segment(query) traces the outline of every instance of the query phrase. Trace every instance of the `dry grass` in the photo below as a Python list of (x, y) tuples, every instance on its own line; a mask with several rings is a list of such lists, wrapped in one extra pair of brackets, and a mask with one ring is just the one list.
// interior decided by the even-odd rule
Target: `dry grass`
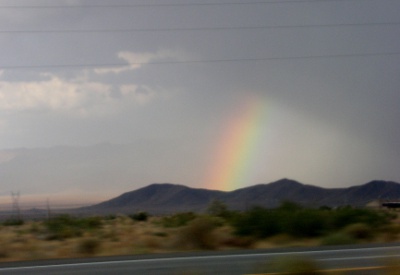
[(141, 222), (135, 221), (128, 217), (120, 216), (113, 220), (104, 220), (101, 228), (85, 232), (80, 236), (76, 236), (62, 239), (48, 240), (43, 222), (28, 222), (19, 226), (0, 226), (0, 261), (8, 261), (29, 260), (53, 258), (67, 258), (83, 256), (102, 256), (149, 253), (158, 253), (182, 250), (182, 247), (177, 247), (176, 242), (177, 236), (182, 232), (183, 228), (165, 228), (159, 221), (161, 218), (154, 217), (145, 222)]
[[(320, 244), (320, 239), (305, 238), (301, 239), (292, 237), (288, 235), (278, 235), (265, 239), (257, 239), (249, 237), (241, 237), (234, 234), (232, 227), (226, 224), (219, 224), (219, 220), (214, 220), (207, 217), (201, 217), (191, 221), (185, 225), (177, 227), (166, 227), (163, 223), (163, 218), (153, 216), (146, 221), (136, 221), (126, 216), (119, 216), (114, 219), (103, 219), (100, 227), (93, 230), (86, 230), (81, 235), (62, 239), (48, 240), (46, 233), (46, 228), (43, 221), (27, 222), (19, 226), (0, 226), (0, 261), (31, 260), (53, 258), (68, 258), (84, 256), (99, 256), (122, 255), (149, 253), (158, 253), (189, 250), (210, 249), (223, 250), (249, 248), (267, 248), (285, 246), (313, 246)], [(372, 241), (399, 241), (400, 227), (397, 223), (384, 228)]]

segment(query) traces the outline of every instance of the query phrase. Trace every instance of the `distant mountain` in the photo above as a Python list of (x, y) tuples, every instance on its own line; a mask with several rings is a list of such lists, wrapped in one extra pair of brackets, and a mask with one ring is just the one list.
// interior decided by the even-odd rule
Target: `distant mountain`
[(218, 198), (223, 197), (224, 192), (201, 189), (190, 188), (182, 185), (170, 184), (166, 183), (164, 184), (152, 184), (146, 187), (133, 191), (125, 193), (115, 198), (90, 207), (84, 208), (88, 210), (96, 210), (110, 212), (121, 212), (144, 211), (161, 213), (164, 212), (189, 211), (201, 211), (214, 198)]
[(318, 207), (323, 205), (334, 207), (346, 205), (359, 206), (363, 206), (371, 201), (379, 199), (386, 200), (400, 199), (400, 183), (381, 181), (372, 181), (363, 185), (346, 188), (340, 188), (330, 189), (307, 185), (288, 179), (283, 179), (278, 181), (267, 184), (261, 184), (240, 189), (229, 192), (201, 189), (190, 188), (186, 186), (173, 184), (153, 184), (137, 190), (125, 193), (113, 199), (88, 207), (80, 209), (83, 211), (102, 213), (131, 213), (139, 211), (145, 211), (158, 214), (188, 211), (204, 211), (213, 200), (219, 200), (225, 203), (229, 208), (238, 210), (247, 208), (255, 205), (272, 208), (277, 206), (283, 201), (291, 201), (299, 203), (306, 206)]
[[(135, 190), (147, 183), (151, 183), (153, 178), (164, 178), (176, 169), (189, 172), (192, 166), (197, 167), (196, 162), (187, 161), (179, 163), (172, 161), (164, 161), (172, 155), (180, 159), (184, 158), (183, 154), (187, 154), (186, 149), (182, 149), (178, 141), (173, 141), (164, 143), (157, 140), (140, 140), (129, 144), (117, 144), (103, 143), (87, 146), (58, 146), (38, 148), (20, 148), (4, 150), (0, 150), (0, 202), (9, 202), (10, 191), (20, 192), (23, 201), (27, 202), (28, 196), (35, 197), (35, 200), (45, 201), (49, 198), (53, 201), (58, 201), (84, 204), (97, 201), (101, 198), (107, 198), (116, 196), (124, 190)], [(136, 182), (132, 184), (132, 179), (141, 179)]]

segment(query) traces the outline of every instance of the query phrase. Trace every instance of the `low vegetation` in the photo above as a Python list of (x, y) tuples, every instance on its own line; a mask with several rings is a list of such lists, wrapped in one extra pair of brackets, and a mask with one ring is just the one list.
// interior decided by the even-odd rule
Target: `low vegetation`
[(265, 238), (281, 234), (286, 234), (298, 238), (312, 238), (330, 235), (330, 234), (342, 231), (350, 237), (360, 240), (365, 240), (372, 237), (372, 233), (380, 230), (385, 226), (389, 225), (394, 217), (390, 213), (365, 209), (361, 209), (346, 207), (333, 210), (304, 208), (291, 202), (287, 202), (275, 209), (267, 209), (259, 207), (254, 207), (247, 211), (235, 215), (231, 220), (231, 224), (235, 230), (236, 234), (244, 236), (253, 236), (259, 238)]
[(47, 239), (52, 240), (56, 239), (61, 240), (68, 238), (74, 237), (78, 237), (82, 236), (85, 232), (92, 231), (100, 228), (102, 224), (102, 221), (100, 217), (77, 218), (67, 215), (61, 215), (45, 221), (43, 224), (46, 229)]
[(284, 257), (279, 257), (269, 262), (264, 265), (257, 268), (257, 273), (264, 273), (268, 272), (270, 274), (281, 274), (302, 275), (311, 275), (324, 274), (321, 271), (322, 268), (318, 265), (316, 261), (315, 261), (310, 258), (298, 256), (290, 257), (286, 256)]
[[(87, 256), (97, 256), (151, 253), (192, 250), (220, 250), (250, 248), (264, 248), (284, 246), (339, 245), (373, 242), (400, 241), (400, 226), (396, 211), (371, 210), (346, 207), (335, 209), (324, 207), (316, 209), (303, 207), (291, 202), (285, 202), (275, 209), (267, 209), (260, 207), (254, 207), (244, 211), (231, 211), (221, 202), (215, 200), (203, 214), (188, 212), (165, 216), (151, 216), (145, 212), (133, 213), (129, 215), (110, 215), (102, 217), (76, 217), (68, 215), (58, 215), (42, 221), (5, 220), (0, 225), (0, 261), (25, 260)], [(290, 264), (299, 268), (306, 267), (304, 258)], [(309, 263), (307, 268), (313, 266)]]
[(132, 219), (136, 221), (147, 221), (148, 217), (149, 219), (149, 214), (145, 212), (138, 212), (140, 213), (131, 214), (128, 216)]

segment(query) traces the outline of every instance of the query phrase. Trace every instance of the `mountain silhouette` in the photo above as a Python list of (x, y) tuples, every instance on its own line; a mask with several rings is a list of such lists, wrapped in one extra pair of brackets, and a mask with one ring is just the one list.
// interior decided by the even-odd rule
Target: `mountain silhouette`
[(393, 182), (376, 180), (362, 185), (345, 188), (324, 188), (310, 185), (306, 185), (290, 179), (284, 179), (266, 184), (260, 184), (228, 192), (194, 188), (181, 185), (167, 183), (161, 184), (152, 184), (134, 191), (128, 192), (107, 201), (80, 209), (85, 211), (99, 213), (131, 213), (139, 211), (144, 211), (156, 214), (164, 214), (178, 212), (189, 211), (200, 212), (205, 211), (213, 200), (219, 200), (226, 204), (230, 209), (243, 210), (253, 206), (260, 206), (270, 208), (277, 207), (284, 201), (290, 201), (298, 203), (305, 206), (314, 207), (324, 206), (335, 207), (348, 205), (357, 207), (361, 207), (374, 200), (393, 200), (400, 199), (400, 184)]

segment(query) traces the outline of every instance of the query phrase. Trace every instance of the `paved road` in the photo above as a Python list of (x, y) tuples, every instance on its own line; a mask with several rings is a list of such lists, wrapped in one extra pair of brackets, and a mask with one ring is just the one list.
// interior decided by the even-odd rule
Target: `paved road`
[[(210, 252), (183, 254), (151, 255), (100, 258), (84, 259), (42, 261), (11, 263), (0, 263), (0, 274), (94, 274), (98, 275), (105, 274), (229, 274), (238, 275), (255, 273), (260, 264), (271, 262), (276, 258), (282, 256), (304, 256), (313, 258), (322, 266), (329, 269), (348, 268), (365, 268), (381, 266), (384, 260), (390, 257), (400, 258), (400, 243), (387, 245), (377, 245), (325, 248), (320, 247), (303, 249), (286, 249), (254, 250), (230, 252)], [(364, 269), (358, 273), (352, 270), (352, 274), (381, 274), (374, 269), (368, 270)]]

